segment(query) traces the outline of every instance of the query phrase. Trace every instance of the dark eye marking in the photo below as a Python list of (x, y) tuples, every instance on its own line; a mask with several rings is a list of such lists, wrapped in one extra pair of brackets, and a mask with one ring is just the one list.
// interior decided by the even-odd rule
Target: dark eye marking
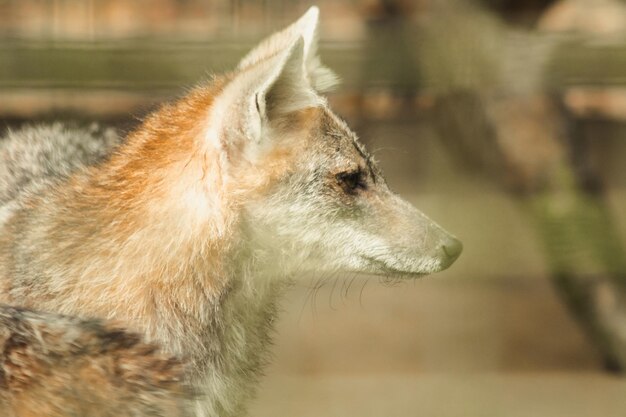
[(367, 188), (365, 178), (361, 169), (351, 171), (347, 171), (336, 174), (336, 178), (339, 184), (346, 193), (354, 195), (360, 190)]

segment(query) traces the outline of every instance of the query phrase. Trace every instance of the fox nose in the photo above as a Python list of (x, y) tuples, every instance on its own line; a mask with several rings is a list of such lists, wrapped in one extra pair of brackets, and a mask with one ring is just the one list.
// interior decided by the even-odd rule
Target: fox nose
[(460, 255), (463, 249), (463, 245), (461, 241), (453, 237), (448, 237), (442, 244), (441, 248), (445, 255), (446, 259), (445, 261), (448, 266), (452, 264)]

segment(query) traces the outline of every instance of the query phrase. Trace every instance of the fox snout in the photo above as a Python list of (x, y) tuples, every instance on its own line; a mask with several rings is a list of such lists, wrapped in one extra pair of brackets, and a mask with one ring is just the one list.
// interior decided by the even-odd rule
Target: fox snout
[(462, 242), (420, 211), (406, 203), (406, 209), (409, 213), (404, 212), (404, 215), (409, 217), (412, 226), (408, 228), (413, 244), (411, 245), (414, 258), (414, 262), (427, 273), (442, 271), (448, 268), (458, 259), (462, 252), (463, 248)]
[(375, 218), (387, 220), (380, 223), (376, 229), (375, 234), (381, 238), (384, 244), (370, 244), (369, 248), (365, 250), (370, 272), (387, 275), (420, 276), (444, 270), (451, 266), (461, 255), (463, 248), (461, 241), (449, 233), (409, 203), (396, 195), (389, 193), (378, 201), (380, 205)]
[(463, 245), (461, 241), (453, 236), (449, 235), (446, 236), (441, 245), (442, 259), (443, 259), (442, 264), (444, 268), (446, 268), (453, 264), (460, 255), (463, 249)]
[(413, 241), (409, 244), (410, 250), (403, 255), (407, 257), (407, 272), (420, 275), (437, 272), (447, 269), (458, 259), (462, 252), (463, 248), (462, 242), (420, 212), (419, 217), (410, 238)]

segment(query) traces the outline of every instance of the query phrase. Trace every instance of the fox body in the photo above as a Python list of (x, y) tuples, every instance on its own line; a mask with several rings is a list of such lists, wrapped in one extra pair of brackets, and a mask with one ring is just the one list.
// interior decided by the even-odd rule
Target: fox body
[(4, 417), (67, 417), (71, 416), (108, 417), (183, 417), (185, 405), (192, 397), (183, 384), (184, 367), (180, 360), (161, 353), (156, 346), (143, 343), (141, 335), (130, 333), (122, 328), (94, 319), (84, 320), (47, 313), (41, 313), (0, 305), (0, 348), (3, 353), (0, 363), (0, 414)]
[[(0, 170), (0, 302), (75, 316), (114, 319), (189, 362), (186, 378), (198, 396), (190, 413), (197, 416), (240, 416), (263, 366), (280, 295), (284, 286), (305, 271), (327, 272), (344, 271), (415, 277), (445, 269), (460, 255), (461, 243), (389, 189), (379, 169), (350, 129), (329, 108), (321, 93), (334, 85), (336, 78), (320, 61), (316, 51), (317, 9), (313, 8), (294, 24), (268, 38), (243, 58), (236, 70), (200, 86), (179, 100), (156, 111), (122, 141), (111, 133), (100, 139), (88, 132), (58, 132), (58, 128), (13, 132), (0, 143), (0, 158), (9, 169)], [(21, 157), (32, 152), (40, 158)], [(56, 133), (52, 143), (46, 132)], [(78, 152), (75, 144), (85, 144)]]

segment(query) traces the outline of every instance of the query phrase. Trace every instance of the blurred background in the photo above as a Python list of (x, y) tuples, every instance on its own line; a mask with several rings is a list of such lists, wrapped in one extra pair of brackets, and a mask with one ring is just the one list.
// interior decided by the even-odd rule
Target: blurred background
[[(394, 189), (465, 242), (465, 252), (450, 270), (418, 281), (387, 285), (372, 277), (342, 277), (324, 283), (311, 276), (294, 287), (287, 296), (276, 336), (275, 357), (249, 414), (256, 416), (490, 416), (626, 416), (626, 141), (626, 2), (619, 0), (317, 0), (321, 10), (321, 52), (323, 60), (343, 78), (343, 84), (329, 99), (375, 154)], [(312, 4), (300, 0), (0, 0), (0, 130), (53, 120), (84, 124), (96, 121), (128, 131), (161, 102), (180, 95), (211, 74), (231, 68), (262, 37), (294, 20)]]

